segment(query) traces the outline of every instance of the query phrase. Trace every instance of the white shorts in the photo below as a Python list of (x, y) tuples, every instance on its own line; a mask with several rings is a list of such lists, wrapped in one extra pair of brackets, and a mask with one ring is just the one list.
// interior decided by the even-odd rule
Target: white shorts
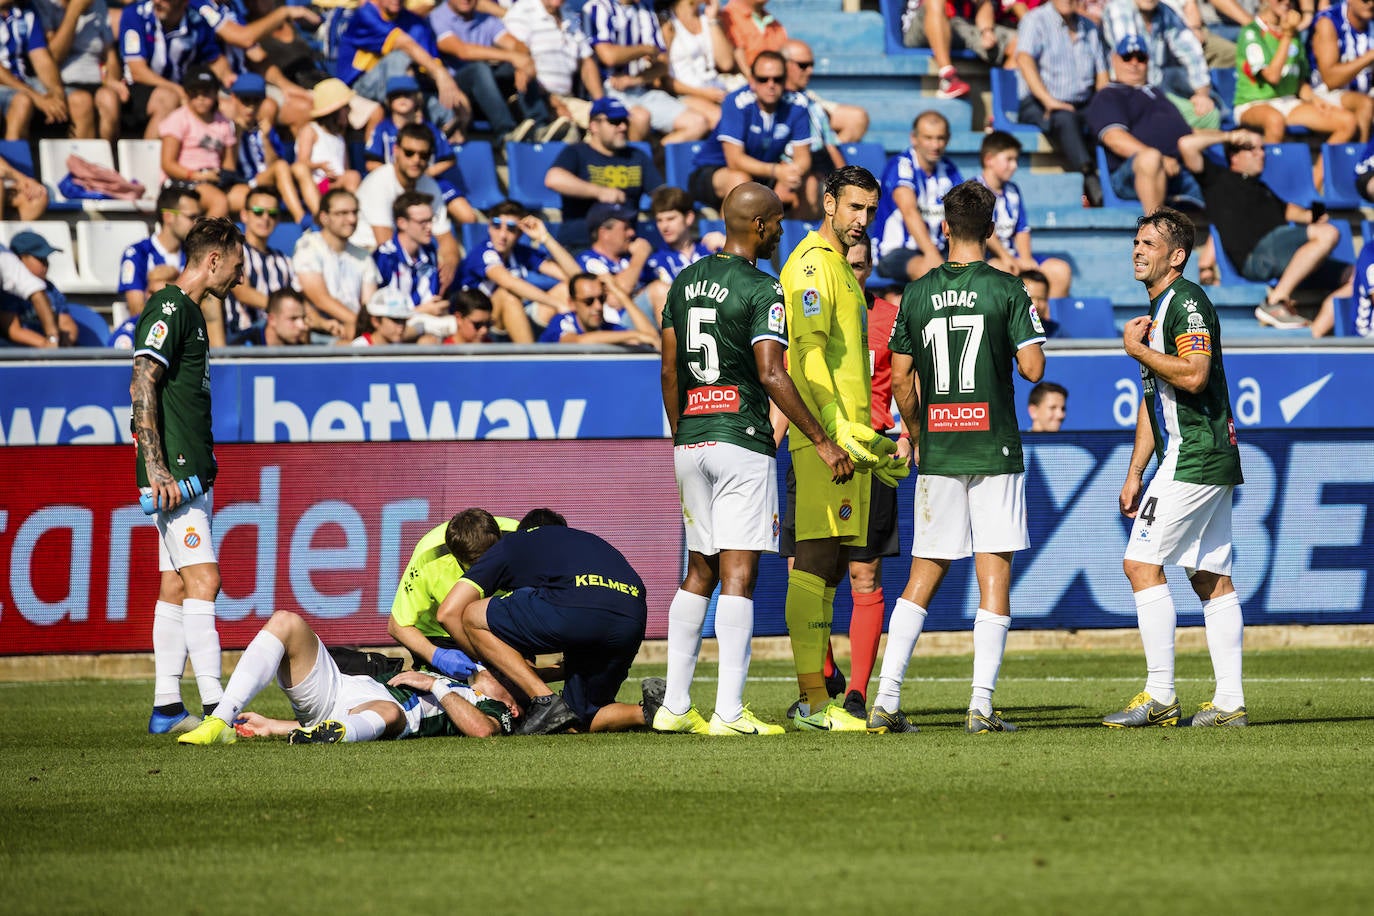
[(1198, 570), (1230, 576), (1232, 562), (1232, 508), (1234, 487), (1226, 485), (1208, 485), (1188, 483), (1173, 479), (1177, 458), (1177, 453), (1170, 453), (1144, 492), (1129, 538), (1125, 559), (1158, 566), (1181, 565), (1190, 577)]
[(912, 556), (927, 559), (959, 559), (975, 553), (1000, 553), (1024, 550), (1029, 544), (1024, 492), (1024, 473), (996, 475), (969, 475), (943, 476), (922, 474), (918, 477), (914, 508), (915, 514)]
[(677, 119), (686, 109), (686, 105), (675, 96), (658, 89), (639, 89), (625, 91), (606, 88), (605, 94), (621, 101), (628, 107), (639, 107), (649, 111), (651, 127), (662, 134), (671, 132)]
[(382, 701), (401, 706), (379, 681), (364, 675), (344, 675), (317, 636), (316, 660), (312, 670), (302, 682), (289, 687), (278, 682), (291, 704), (296, 720), (306, 729), (329, 719), (339, 719), (358, 706), (369, 702)]
[[(187, 566), (217, 562), (210, 521), (213, 514), (213, 486), (209, 491), (181, 504), (172, 513), (158, 512), (153, 517), (159, 533), (159, 571), (178, 571)], [(147, 487), (140, 492), (151, 492)]]
[(674, 447), (674, 467), (682, 506), (687, 548), (693, 552), (712, 557), (723, 550), (778, 551), (779, 526), (776, 462), (774, 458), (730, 443), (709, 442)]
[(1306, 103), (1296, 96), (1252, 101), (1235, 107), (1233, 111), (1233, 118), (1236, 123), (1240, 123), (1242, 115), (1253, 108), (1264, 105), (1273, 106), (1286, 120), (1294, 109)]

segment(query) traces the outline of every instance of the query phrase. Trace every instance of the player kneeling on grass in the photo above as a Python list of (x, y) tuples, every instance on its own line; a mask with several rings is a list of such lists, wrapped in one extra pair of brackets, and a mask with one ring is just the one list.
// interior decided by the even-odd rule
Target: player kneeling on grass
[[(218, 706), (197, 728), (177, 738), (179, 743), (193, 745), (234, 743), (236, 737), (287, 736), (291, 744), (351, 742), (450, 734), (487, 737), (509, 732), (515, 709), (509, 701), (482, 694), (483, 688), (498, 696), (506, 693), (490, 676), (480, 672), (471, 681), (484, 687), (461, 684), (415, 671), (403, 672), (385, 684), (367, 675), (345, 675), (305, 620), (292, 612), (277, 611), (244, 651)], [(292, 705), (296, 721), (276, 720), (243, 711), (248, 702), (275, 679)]]
[[(643, 702), (635, 705), (614, 701), (643, 640), (647, 619), (646, 591), (641, 578), (617, 550), (598, 536), (556, 523), (508, 534), (490, 548), (469, 568), (439, 609), (438, 622), (456, 637), (462, 632), (472, 654), (531, 700), (516, 734), (549, 734), (573, 728), (595, 732), (628, 730), (649, 725), (662, 702), (665, 685), (660, 677), (642, 681)], [(562, 652), (564, 687), (562, 696), (554, 695), (526, 658)]]

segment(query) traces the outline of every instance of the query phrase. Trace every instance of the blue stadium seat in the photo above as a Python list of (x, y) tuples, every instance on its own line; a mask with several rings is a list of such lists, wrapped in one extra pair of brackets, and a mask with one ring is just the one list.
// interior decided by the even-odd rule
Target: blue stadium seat
[(1366, 219), (1361, 221), (1361, 231), (1363, 244), (1367, 245), (1374, 241), (1374, 221)]
[(666, 183), (686, 190), (689, 177), (693, 169), (693, 163), (696, 155), (704, 144), (702, 140), (688, 143), (663, 144), (665, 179)]
[(471, 140), (455, 148), (456, 166), (468, 191), (468, 199), (472, 206), (481, 210), (487, 210), (504, 200), (495, 165), (492, 148), (488, 142)]
[(1051, 319), (1059, 324), (1055, 337), (1064, 339), (1113, 338), (1117, 336), (1112, 301), (1104, 297), (1066, 297), (1049, 300)]
[(31, 148), (26, 140), (0, 140), (0, 157), (29, 177), (36, 177)]
[(562, 208), (560, 195), (544, 186), (544, 178), (553, 162), (567, 144), (560, 142), (543, 143), (506, 143), (510, 198), (534, 210)]
[(887, 55), (923, 55), (930, 56), (929, 48), (911, 48), (903, 45), (901, 21), (905, 6), (904, 0), (879, 0), (879, 8), (884, 21), (884, 50)]
[(1374, 311), (1368, 302), (1360, 304), (1355, 297), (1337, 297), (1333, 299), (1334, 321), (1334, 336), (1350, 338), (1374, 338)]
[(1353, 265), (1357, 260), (1353, 243), (1352, 235), (1349, 223), (1343, 219), (1336, 219), (1331, 221), (1337, 228), (1340, 238), (1330, 257), (1334, 260)]
[(1354, 170), (1364, 146), (1357, 143), (1333, 144), (1323, 144), (1321, 153), (1323, 165), (1324, 183), (1323, 201), (1329, 209), (1358, 209), (1364, 204), (1358, 192)]
[(84, 347), (106, 347), (112, 328), (97, 312), (86, 306), (77, 303), (67, 302), (67, 311), (75, 321), (78, 329), (77, 346)]
[(1227, 104), (1231, 107), (1234, 103), (1237, 79), (1235, 68), (1212, 68), (1210, 72), (1212, 86)]
[(880, 178), (887, 160), (886, 152), (880, 143), (865, 141), (854, 143), (841, 144), (839, 148), (847, 164), (861, 166), (867, 169), (876, 177)]
[(460, 240), (465, 253), (469, 253), (475, 249), (484, 245), (489, 238), (488, 224), (484, 222), (460, 224)]
[(293, 254), (298, 240), (303, 233), (302, 227), (298, 223), (288, 220), (278, 222), (268, 239), (268, 246), (281, 251), (289, 256)]
[(805, 237), (808, 233), (819, 226), (819, 222), (788, 219), (784, 219), (782, 225), (782, 234), (777, 253), (779, 263), (784, 263), (793, 250)]
[(1319, 196), (1313, 184), (1312, 168), (1313, 164), (1311, 152), (1306, 143), (1295, 142), (1266, 145), (1265, 167), (1260, 179), (1283, 200), (1307, 208)]
[(1021, 124), (1017, 122), (1018, 104), (1018, 84), (1016, 72), (1002, 68), (995, 68), (989, 71), (991, 85), (993, 128), (1017, 134), (1039, 133), (1039, 129), (1036, 125)]
[(1218, 278), (1222, 286), (1248, 284), (1252, 282), (1241, 275), (1236, 267), (1231, 263), (1222, 246), (1220, 237), (1215, 225), (1210, 225), (1209, 230), (1215, 251)]
[(1104, 146), (1097, 145), (1096, 152), (1097, 171), (1102, 188), (1103, 202), (1104, 207), (1118, 209), (1128, 209), (1140, 212), (1140, 201), (1127, 200), (1119, 197), (1112, 188), (1111, 179), (1111, 173)]

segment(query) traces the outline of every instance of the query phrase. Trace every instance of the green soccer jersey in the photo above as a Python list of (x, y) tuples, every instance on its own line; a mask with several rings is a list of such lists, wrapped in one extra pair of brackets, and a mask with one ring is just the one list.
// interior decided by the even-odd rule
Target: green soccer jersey
[[(415, 627), (427, 637), (449, 638), (451, 634), (437, 622), (436, 614), (441, 603), (466, 570), (448, 548), (445, 539), (447, 521), (428, 531), (417, 544), (403, 573), (393, 601), (391, 616), (399, 625)], [(504, 535), (517, 529), (517, 521), (504, 517), (495, 517), (498, 527)]]
[(1009, 474), (1025, 471), (1012, 378), (1013, 362), (1020, 347), (1044, 342), (1045, 333), (1022, 282), (983, 263), (946, 263), (906, 287), (890, 343), (891, 351), (912, 356), (920, 382), (919, 460), (921, 473), (945, 476)]
[(775, 340), (787, 347), (787, 334), (782, 288), (745, 258), (723, 252), (702, 259), (684, 269), (672, 283), (663, 314), (663, 329), (675, 328), (679, 421), (674, 444), (685, 445), (711, 441), (727, 442), (770, 456), (775, 453), (769, 416), (769, 399), (759, 379), (753, 346), (759, 340)]
[(1152, 349), (1170, 355), (1208, 354), (1212, 358), (1207, 384), (1200, 393), (1192, 394), (1169, 385), (1146, 371), (1142, 371), (1147, 393), (1152, 386), (1162, 412), (1167, 440), (1166, 451), (1178, 453), (1174, 479), (1195, 484), (1240, 485), (1243, 481), (1238, 448), (1223, 361), (1220, 325), (1214, 308), (1204, 291), (1199, 286), (1180, 276), (1152, 304), (1154, 315), (1149, 336)]
[[(208, 489), (216, 475), (212, 429), (211, 398), (206, 327), (201, 309), (177, 286), (169, 285), (146, 301), (134, 334), (135, 358), (145, 356), (163, 364), (165, 372), (157, 392), (157, 418), (168, 468), (175, 479), (182, 480), (197, 474)], [(137, 460), (136, 481), (139, 487), (148, 486), (146, 464), (140, 450)]]
[(1296, 97), (1302, 85), (1309, 80), (1309, 64), (1304, 45), (1300, 38), (1290, 42), (1286, 59), (1277, 83), (1270, 84), (1257, 77), (1275, 55), (1281, 39), (1258, 17), (1242, 28), (1237, 39), (1236, 52), (1236, 86), (1234, 103), (1236, 107), (1252, 102), (1280, 98)]

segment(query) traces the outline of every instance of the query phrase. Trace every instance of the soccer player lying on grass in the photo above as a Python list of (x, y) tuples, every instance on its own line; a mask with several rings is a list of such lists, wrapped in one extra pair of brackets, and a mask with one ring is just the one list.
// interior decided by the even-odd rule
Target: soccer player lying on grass
[[(530, 700), (516, 734), (550, 734), (574, 727), (592, 732), (629, 730), (650, 724), (662, 701), (665, 685), (661, 678), (645, 679), (641, 704), (618, 703), (614, 700), (642, 643), (648, 615), (642, 579), (616, 549), (596, 535), (554, 523), (505, 536), (472, 565), (440, 607), (437, 620), (451, 633), (463, 633), (475, 656)], [(564, 692), (555, 696), (526, 658), (563, 652)]]
[[(199, 726), (178, 738), (179, 743), (193, 745), (235, 743), (237, 734), (252, 737), (285, 734), (291, 744), (348, 742), (453, 734), (486, 737), (509, 732), (512, 714), (517, 714), (509, 702), (489, 698), (473, 688), (418, 672), (403, 672), (386, 685), (366, 675), (345, 675), (314, 632), (300, 615), (278, 610), (247, 647), (226, 687), (223, 700)], [(243, 711), (248, 702), (275, 679), (292, 705), (297, 721), (275, 720)], [(505, 693), (489, 676), (473, 677), (499, 696)]]

